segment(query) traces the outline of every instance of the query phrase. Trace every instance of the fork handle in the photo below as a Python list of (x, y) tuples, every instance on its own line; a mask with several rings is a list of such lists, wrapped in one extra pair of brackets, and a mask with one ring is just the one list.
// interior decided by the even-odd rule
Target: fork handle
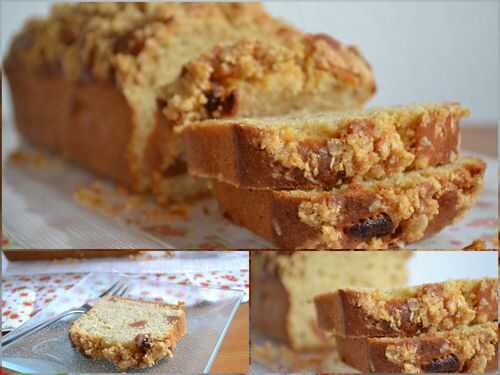
[(56, 322), (65, 317), (74, 313), (81, 312), (86, 312), (79, 308), (75, 308), (63, 312), (59, 314), (54, 317), (44, 321), (34, 326), (29, 329), (16, 333), (13, 331), (5, 336), (5, 337), (2, 341), (2, 348), (4, 348), (8, 345), (21, 338), (25, 336), (36, 332)]

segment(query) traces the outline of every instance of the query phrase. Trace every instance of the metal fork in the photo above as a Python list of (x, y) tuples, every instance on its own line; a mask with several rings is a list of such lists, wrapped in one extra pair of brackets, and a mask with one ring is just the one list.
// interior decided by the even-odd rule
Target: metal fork
[[(72, 314), (79, 313), (84, 313), (88, 311), (92, 308), (92, 304), (86, 303), (79, 307), (73, 308), (65, 311), (61, 313), (54, 317), (44, 321), (28, 329), (17, 333), (13, 332), (6, 335), (2, 340), (2, 349), (8, 345), (21, 338), (27, 335), (38, 331)], [(128, 286), (122, 282), (116, 281), (106, 290), (100, 294), (97, 298), (101, 298), (107, 296), (123, 296), (126, 292), (128, 290)]]

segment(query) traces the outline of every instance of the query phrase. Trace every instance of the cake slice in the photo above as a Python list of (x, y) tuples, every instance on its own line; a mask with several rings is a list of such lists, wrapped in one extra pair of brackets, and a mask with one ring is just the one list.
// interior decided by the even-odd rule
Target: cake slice
[(160, 359), (172, 357), (177, 341), (186, 334), (186, 319), (183, 304), (173, 305), (141, 301), (118, 297), (108, 297), (100, 300), (86, 313), (77, 320), (73, 322), (69, 330), (69, 335), (73, 344), (83, 354), (94, 359), (106, 359), (121, 369), (151, 367)]
[(320, 328), (326, 331), (333, 331), (336, 335), (349, 336), (366, 336), (373, 337), (396, 336), (410, 336), (437, 331), (449, 330), (462, 325), (469, 325), (498, 320), (498, 305), (497, 296), (498, 280), (491, 278), (485, 278), (476, 280), (459, 280), (428, 284), (415, 287), (384, 290), (341, 289), (332, 292), (316, 296), (314, 300)]
[(230, 184), (214, 181), (214, 191), (221, 210), (225, 216), (234, 222), (275, 243), (277, 247), (285, 249), (385, 249), (417, 241), (437, 232), (461, 218), (474, 203), (481, 189), (485, 165), (481, 160), (474, 158), (460, 158), (456, 162), (438, 167), (433, 167), (411, 172), (397, 174), (382, 180), (344, 185), (339, 188), (321, 191), (300, 191), (257, 190), (238, 188)]
[(475, 373), (493, 372), (497, 369), (498, 331), (498, 325), (495, 321), (481, 324), (457, 327), (452, 330), (406, 338), (382, 338), (348, 337), (337, 336), (337, 348), (343, 361), (362, 372), (379, 373), (439, 373), (443, 372), (456, 373), (466, 372)]
[(335, 346), (334, 339), (319, 328), (313, 300), (314, 296), (328, 292), (333, 288), (362, 287), (387, 288), (395, 285), (402, 286), (406, 284), (408, 275), (406, 264), (411, 255), (410, 251), (385, 252), (289, 251), (260, 251), (251, 253), (251, 324), (268, 337), (272, 337), (281, 341), (296, 351), (319, 350)]
[[(161, 112), (151, 137), (148, 149), (148, 160), (154, 171), (154, 180), (158, 182), (174, 163), (184, 159), (184, 144), (174, 129), (181, 129), (188, 123), (207, 119), (252, 116), (258, 117), (285, 114), (298, 111), (346, 110), (359, 108), (375, 93), (375, 85), (370, 67), (355, 47), (347, 46), (324, 34), (314, 35), (305, 34), (279, 42), (272, 39), (258, 38), (256, 33), (255, 38), (249, 37), (234, 43), (222, 43), (185, 65), (178, 79), (160, 89), (158, 101)], [(230, 162), (230, 138), (216, 135), (209, 137), (201, 134), (197, 144), (189, 148), (196, 148), (199, 162), (203, 164), (212, 163), (219, 156)], [(153, 183), (154, 187), (161, 195), (163, 187), (158, 183)]]
[[(456, 160), (459, 144), (459, 123), (461, 118), (468, 115), (468, 110), (458, 104), (446, 103), (444, 104), (412, 105), (397, 107), (377, 108), (360, 111), (307, 113), (267, 118), (246, 118), (211, 120), (189, 124), (183, 131), (189, 170), (195, 176), (213, 178), (238, 187), (266, 189), (289, 189), (304, 190), (316, 188), (326, 189), (355, 181), (383, 178), (396, 173), (445, 164)], [(317, 96), (326, 95), (318, 91)], [(270, 100), (265, 96), (261, 100)]]

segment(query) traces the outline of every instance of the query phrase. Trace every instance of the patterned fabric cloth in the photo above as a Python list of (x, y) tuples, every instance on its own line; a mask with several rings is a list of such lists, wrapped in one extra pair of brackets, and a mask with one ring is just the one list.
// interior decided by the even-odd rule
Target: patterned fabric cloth
[[(18, 327), (45, 307), (57, 297), (71, 289), (87, 275), (84, 273), (63, 273), (59, 274), (45, 274), (28, 276), (20, 275), (6, 276), (2, 277), (2, 330), (11, 330)], [(151, 274), (140, 274), (126, 273), (127, 276), (134, 277), (144, 282), (133, 284), (133, 295), (153, 300), (164, 301), (159, 297), (155, 296), (154, 288), (149, 287), (160, 282), (164, 282), (221, 289), (244, 290), (243, 302), (248, 302), (249, 296), (249, 271), (246, 267), (240, 270), (175, 273), (163, 274), (159, 273)], [(107, 289), (110, 285), (95, 285), (96, 289), (100, 291)], [(175, 296), (181, 299), (187, 296)]]

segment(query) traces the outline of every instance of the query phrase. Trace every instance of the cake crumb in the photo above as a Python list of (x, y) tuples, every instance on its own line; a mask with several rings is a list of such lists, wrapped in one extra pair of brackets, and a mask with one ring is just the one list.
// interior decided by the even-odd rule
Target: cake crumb
[(46, 156), (39, 152), (35, 151), (20, 150), (16, 150), (9, 155), (9, 159), (13, 162), (17, 164), (25, 164), (40, 167), (47, 165), (49, 161)]
[(109, 187), (104, 183), (100, 181), (93, 181), (92, 183), (78, 187), (73, 194), (74, 198), (79, 204), (92, 209), (106, 216), (119, 218), (128, 224), (137, 226), (144, 230), (157, 235), (182, 237), (186, 235), (188, 231), (183, 228), (177, 228), (172, 226), (173, 222), (178, 223), (180, 219), (185, 222), (189, 221), (190, 207), (185, 203), (172, 205), (168, 207), (158, 206), (153, 197), (146, 194), (142, 194), (132, 193), (121, 187)]
[(273, 371), (297, 371), (312, 370), (352, 372), (353, 370), (342, 362), (336, 350), (332, 349), (322, 351), (300, 352), (295, 351), (284, 345), (274, 343), (267, 341), (260, 345), (254, 344), (251, 346), (252, 358), (259, 362), (267, 368)]
[(473, 251), (477, 251), (486, 250), (487, 248), (486, 242), (482, 239), (476, 239), (468, 245), (463, 248), (463, 250)]

